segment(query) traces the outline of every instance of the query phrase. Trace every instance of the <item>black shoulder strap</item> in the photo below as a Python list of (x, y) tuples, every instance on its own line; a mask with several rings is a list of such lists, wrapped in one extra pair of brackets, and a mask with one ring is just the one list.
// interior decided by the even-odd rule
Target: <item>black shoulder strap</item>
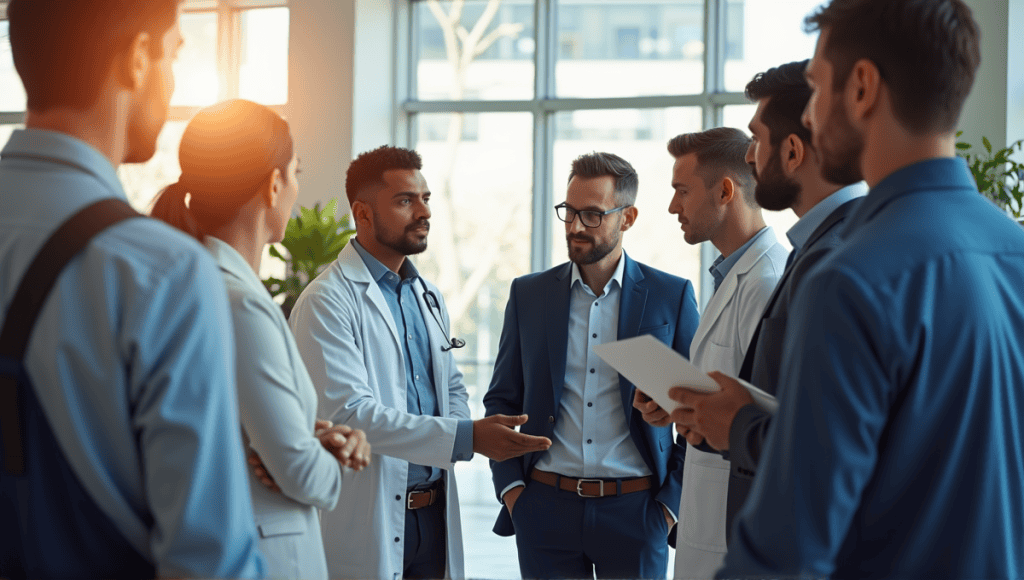
[[(0, 331), (0, 358), (6, 358), (8, 364), (18, 364), (22, 362), (37, 318), (58, 277), (70, 260), (78, 254), (94, 236), (120, 221), (141, 215), (120, 198), (109, 198), (86, 206), (63, 223), (43, 245), (26, 271), (6, 311), (3, 327)], [(19, 475), (24, 469), (24, 458), (17, 392), (19, 376), (0, 376), (0, 424), (4, 447), (4, 464), (8, 472)]]

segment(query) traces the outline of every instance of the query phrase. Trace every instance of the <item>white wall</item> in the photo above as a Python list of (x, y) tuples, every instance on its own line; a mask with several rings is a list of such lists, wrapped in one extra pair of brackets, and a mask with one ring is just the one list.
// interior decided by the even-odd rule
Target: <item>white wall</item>
[(982, 63), (976, 77), (974, 86), (961, 117), (960, 127), (964, 132), (962, 139), (979, 146), (982, 136), (988, 137), (994, 146), (1000, 147), (1011, 141), (1024, 138), (1024, 33), (1020, 30), (1024, 21), (1024, 0), (965, 0), (973, 11), (982, 33)]
[(339, 213), (349, 212), (344, 190), (345, 172), (354, 154), (393, 141), (394, 79), (394, 32), (392, 0), (294, 0), (290, 3), (291, 13), (289, 51), (289, 97), (286, 111), (296, 142), (303, 172), (299, 203), (308, 206), (334, 198), (339, 199)]

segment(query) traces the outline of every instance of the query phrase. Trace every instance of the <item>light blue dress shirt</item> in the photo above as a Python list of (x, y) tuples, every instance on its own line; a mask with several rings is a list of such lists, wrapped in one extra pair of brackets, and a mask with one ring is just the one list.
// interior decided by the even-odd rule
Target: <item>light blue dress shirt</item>
[(575, 478), (629, 478), (649, 475), (650, 471), (632, 440), (623, 410), (619, 374), (592, 351), (593, 346), (616, 341), (618, 337), (619, 309), (625, 260), (624, 254), (599, 297), (583, 280), (576, 264), (572, 265), (565, 378), (551, 445), (538, 461), (535, 468)]
[(731, 269), (754, 243), (770, 229), (766, 226), (753, 236), (743, 245), (728, 257), (721, 255), (715, 259), (709, 270), (713, 277), (714, 289), (716, 291), (724, 280)]
[(792, 254), (795, 258), (815, 231), (837, 208), (850, 201), (867, 195), (868, 188), (865, 182), (858, 182), (841, 188), (822, 200), (803, 215), (787, 232), (787, 236), (792, 246)]
[(899, 169), (878, 183), (845, 222), (842, 243), (818, 264), (796, 292), (784, 345), (776, 411), (752, 490), (736, 521), (722, 577), (953, 578), (1024, 578), (1024, 294), (1024, 230), (979, 194), (963, 159), (937, 158)]
[[(102, 232), (64, 269), (39, 318), (26, 355), (26, 367), (59, 445), (83, 486), (129, 542), (154, 563), (160, 577), (261, 577), (263, 572), (238, 425), (239, 418), (235, 392), (234, 340), (223, 279), (211, 256), (195, 240), (154, 219), (131, 219)], [(111, 163), (90, 145), (62, 133), (29, 129), (16, 131), (0, 154), (0, 296), (5, 311), (26, 268), (49, 235), (71, 215), (92, 202), (125, 195)]]
[[(393, 272), (363, 248), (356, 238), (350, 241), (359, 254), (384, 296), (401, 336), (405, 337), (403, 348), (406, 367), (407, 412), (419, 415), (439, 416), (440, 411), (436, 395), (432, 369), (432, 360), (424, 316), (420, 309), (416, 296), (417, 291), (424, 292), (425, 286), (419, 283), (419, 272), (408, 258), (404, 261), (399, 273)], [(469, 460), (473, 457), (472, 442), (473, 421), (469, 420), (459, 420), (453, 452), (452, 461)], [(409, 463), (407, 489), (423, 488), (442, 478), (442, 469)]]

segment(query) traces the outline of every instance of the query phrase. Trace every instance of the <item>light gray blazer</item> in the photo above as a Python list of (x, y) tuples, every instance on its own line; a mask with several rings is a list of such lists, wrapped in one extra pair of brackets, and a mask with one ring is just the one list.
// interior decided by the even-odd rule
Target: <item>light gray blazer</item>
[(255, 477), (250, 468), (249, 475), (256, 524), (259, 532), (259, 548), (267, 561), (267, 578), (305, 578), (324, 579), (328, 577), (317, 508), (330, 510), (335, 507), (342, 485), (342, 470), (333, 456), (323, 448), (313, 434), (317, 405), (317, 395), (280, 307), (272, 299), (245, 259), (229, 244), (208, 235), (205, 243), (224, 274), (236, 336), (237, 384), (240, 416), (245, 444), (256, 451), (282, 491), (278, 493), (267, 490)]

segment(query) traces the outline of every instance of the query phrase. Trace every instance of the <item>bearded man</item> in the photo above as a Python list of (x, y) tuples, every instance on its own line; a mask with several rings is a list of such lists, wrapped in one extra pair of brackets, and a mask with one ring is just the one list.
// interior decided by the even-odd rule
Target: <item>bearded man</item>
[[(838, 176), (839, 182), (832, 182), (821, 173), (821, 155), (812, 144), (810, 130), (802, 124), (801, 117), (812, 92), (803, 76), (808, 60), (785, 64), (757, 74), (746, 86), (746, 96), (758, 105), (749, 126), (752, 136), (746, 159), (753, 169), (756, 182), (754, 194), (759, 207), (774, 211), (792, 210), (799, 219), (786, 233), (793, 248), (777, 286), (768, 301), (747, 350), (738, 376), (772, 395), (776, 395), (789, 314), (802, 281), (812, 268), (841, 243), (842, 226), (867, 193), (867, 186), (860, 180)], [(680, 392), (682, 425), (690, 431), (690, 440), (703, 440), (730, 461), (726, 532), (748, 496), (772, 418), (771, 413), (755, 405), (749, 393), (730, 377), (721, 374), (717, 379), (723, 389), (715, 393)]]
[(513, 280), (491, 385), (484, 399), (487, 414), (529, 414), (520, 432), (551, 438), (551, 449), (491, 465), (497, 498), (504, 504), (494, 529), (499, 536), (515, 534), (522, 576), (529, 578), (664, 578), (667, 566), (667, 534), (675, 520), (681, 482), (684, 449), (673, 442), (671, 428), (646, 424), (632, 404), (636, 388), (591, 352), (595, 345), (649, 333), (686, 357), (699, 319), (691, 282), (631, 260), (622, 250), (622, 236), (636, 223), (638, 177), (630, 163), (610, 153), (594, 153), (578, 157), (572, 164), (565, 201), (554, 208), (565, 226), (569, 263)]

